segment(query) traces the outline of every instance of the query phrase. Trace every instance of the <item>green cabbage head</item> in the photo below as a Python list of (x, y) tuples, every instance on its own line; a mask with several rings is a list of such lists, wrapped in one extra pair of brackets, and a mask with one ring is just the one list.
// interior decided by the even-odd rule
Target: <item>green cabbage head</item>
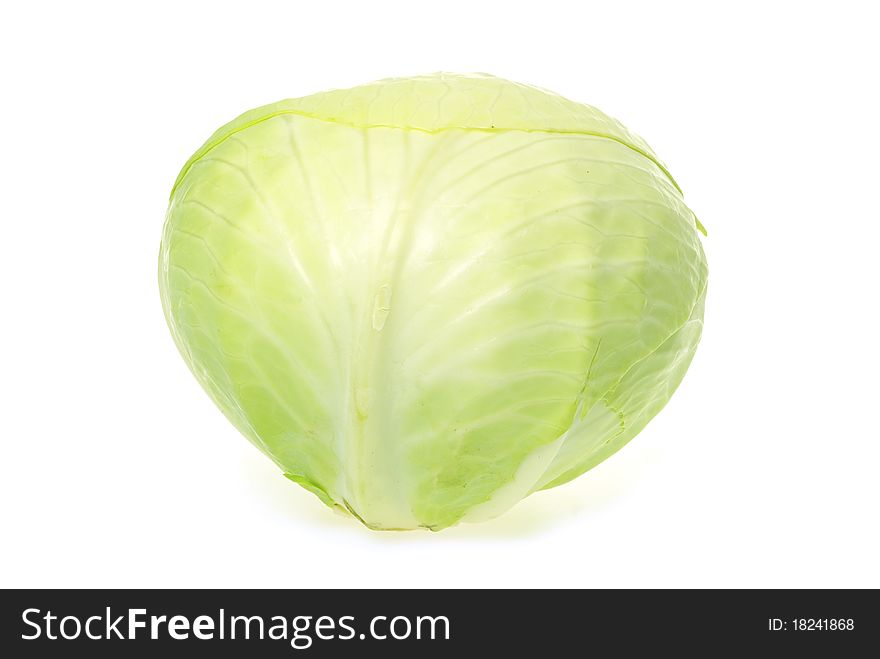
[(497, 516), (531, 493), (563, 484), (603, 461), (634, 437), (671, 397), (693, 357), (701, 333), (707, 270), (696, 221), (673, 178), (644, 141), (598, 110), (543, 90), (485, 75), (440, 74), (384, 81), (277, 103), (251, 110), (219, 129), (186, 163), (173, 186), (161, 245), (159, 276), (162, 304), (175, 342), (196, 378), (231, 422), (293, 481), (374, 529), (442, 528)]

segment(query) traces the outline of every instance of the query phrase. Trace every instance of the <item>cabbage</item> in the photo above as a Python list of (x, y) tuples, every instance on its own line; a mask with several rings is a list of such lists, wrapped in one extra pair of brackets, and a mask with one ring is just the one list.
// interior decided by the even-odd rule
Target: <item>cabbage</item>
[(163, 308), (176, 344), (196, 378), (231, 422), (293, 481), (374, 529), (441, 528), (497, 516), (531, 493), (565, 483), (603, 461), (634, 437), (671, 397), (690, 362), (700, 337), (708, 273), (696, 222), (673, 178), (644, 141), (598, 110), (543, 90), (484, 75), (440, 74), (386, 81), (276, 103), (247, 112), (217, 131), (186, 163), (173, 186), (161, 245), (159, 279)]

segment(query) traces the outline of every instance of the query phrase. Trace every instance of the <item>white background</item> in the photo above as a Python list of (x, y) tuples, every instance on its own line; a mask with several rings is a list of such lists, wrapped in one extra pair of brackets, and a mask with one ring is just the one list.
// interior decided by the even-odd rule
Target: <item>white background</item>
[[(809, 587), (880, 587), (880, 431), (878, 427), (878, 273), (880, 160), (877, 26), (862, 3), (738, 3), (725, 10), (713, 3), (643, 2), (251, 2), (95, 3), (27, 3), (0, 15), (2, 294), (0, 385), (0, 582), (1, 586), (504, 587)], [(172, 343), (160, 308), (156, 274), (158, 246), (168, 192), (181, 165), (215, 128), (252, 106), (386, 77), (436, 71), (483, 71), (544, 87), (604, 109), (647, 138), (685, 190), (686, 200), (708, 228), (709, 294), (704, 339), (685, 382), (666, 409), (627, 448), (572, 484), (533, 496), (498, 520), (441, 532), (375, 533), (328, 511), (316, 498), (289, 482), (229, 425), (192, 378)]]

